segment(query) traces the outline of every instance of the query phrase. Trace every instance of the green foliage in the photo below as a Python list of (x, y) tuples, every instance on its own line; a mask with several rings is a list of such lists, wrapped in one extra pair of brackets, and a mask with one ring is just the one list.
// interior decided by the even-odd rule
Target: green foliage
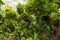
[(59, 0), (28, 0), (27, 4), (25, 5), (19, 4), (21, 3), (17, 4), (16, 9), (18, 10), (13, 9), (11, 6), (7, 5), (5, 6), (3, 11), (0, 11), (0, 38), (4, 40), (7, 40), (10, 36), (15, 40), (51, 40), (51, 36), (50, 38), (51, 34), (51, 25), (52, 23), (55, 27), (59, 28), (58, 27), (60, 24), (60, 17), (59, 8), (59, 4), (56, 3), (59, 3)]
[(12, 7), (8, 5), (6, 5), (4, 9), (5, 16), (6, 15), (9, 19), (9, 17), (12, 18), (17, 18), (18, 16), (18, 12), (12, 9)]
[(0, 19), (5, 17), (5, 15), (1, 10), (0, 13)]
[[(38, 15), (42, 15), (40, 14), (45, 15), (47, 15), (51, 13), (52, 12), (57, 12), (58, 10), (58, 5), (55, 3), (54, 2), (50, 3), (49, 2), (48, 0), (41, 0), (43, 1), (39, 0), (34, 0), (36, 1), (30, 1), (26, 6), (26, 11), (29, 13), (35, 14)], [(34, 3), (31, 3), (32, 2)], [(36, 14), (36, 13), (37, 13), (38, 14)]]
[(3, 4), (5, 4), (1, 1), (3, 0), (0, 0), (0, 7), (2, 3)]
[(23, 5), (19, 3), (17, 6), (17, 12), (20, 14), (24, 12), (24, 5)]

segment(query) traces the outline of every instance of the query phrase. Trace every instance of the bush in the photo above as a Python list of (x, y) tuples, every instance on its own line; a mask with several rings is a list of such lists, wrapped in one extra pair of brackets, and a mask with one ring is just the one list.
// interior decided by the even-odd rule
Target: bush
[(16, 6), (17, 10), (13, 10), (11, 6), (7, 5), (8, 6), (5, 6), (3, 11), (0, 10), (0, 36), (1, 34), (0, 38), (4, 40), (51, 40), (52, 38), (52, 40), (56, 38), (56, 34), (57, 36), (58, 34), (57, 39), (58, 40), (59, 38), (60, 29), (59, 31), (60, 28), (60, 17), (59, 13), (60, 15), (59, 11), (59, 7), (60, 7), (58, 3), (60, 2), (57, 0), (56, 1), (52, 0), (53, 1), (47, 0), (28, 0), (28, 4), (24, 5), (20, 4), (20, 3)]

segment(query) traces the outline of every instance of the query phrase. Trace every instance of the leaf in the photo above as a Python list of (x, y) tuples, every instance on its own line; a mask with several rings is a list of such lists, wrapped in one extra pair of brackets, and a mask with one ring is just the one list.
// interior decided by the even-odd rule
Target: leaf
[(0, 0), (0, 5), (5, 3), (2, 2), (2, 0)]

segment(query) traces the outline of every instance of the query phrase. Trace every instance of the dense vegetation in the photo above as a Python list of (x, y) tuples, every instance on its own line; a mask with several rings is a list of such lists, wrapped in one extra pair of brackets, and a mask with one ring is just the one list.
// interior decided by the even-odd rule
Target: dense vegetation
[[(5, 6), (3, 10), (1, 10), (1, 8), (0, 9), (0, 40), (59, 40), (60, 36), (60, 11), (59, 13), (60, 5), (60, 1), (58, 0), (28, 0), (28, 3), (25, 5), (19, 3), (16, 7), (17, 10), (14, 10), (11, 6), (7, 5)], [(3, 0), (0, 0), (0, 7), (1, 7), (1, 5), (5, 4), (1, 1)]]

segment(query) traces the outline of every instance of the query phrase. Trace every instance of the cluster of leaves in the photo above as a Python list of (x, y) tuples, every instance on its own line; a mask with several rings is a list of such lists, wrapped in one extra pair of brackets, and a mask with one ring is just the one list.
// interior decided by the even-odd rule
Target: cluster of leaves
[[(59, 7), (60, 7), (58, 3), (59, 3), (59, 0), (28, 0), (28, 4), (24, 5), (23, 5), (19, 3), (16, 8), (17, 8), (17, 10), (13, 10), (11, 6), (7, 5), (5, 6), (3, 11), (0, 10), (0, 38), (4, 40), (8, 40), (6, 39), (11, 40), (51, 40), (51, 36), (49, 35), (51, 35), (50, 30), (51, 32), (50, 28), (51, 30), (51, 24), (53, 24), (54, 26), (57, 25), (59, 24), (60, 26), (60, 17), (59, 13), (60, 15), (59, 11)], [(54, 24), (55, 22), (56, 24), (54, 25)], [(1, 2), (0, 1), (0, 3), (1, 3)], [(57, 27), (58, 26), (56, 26), (56, 27)]]

